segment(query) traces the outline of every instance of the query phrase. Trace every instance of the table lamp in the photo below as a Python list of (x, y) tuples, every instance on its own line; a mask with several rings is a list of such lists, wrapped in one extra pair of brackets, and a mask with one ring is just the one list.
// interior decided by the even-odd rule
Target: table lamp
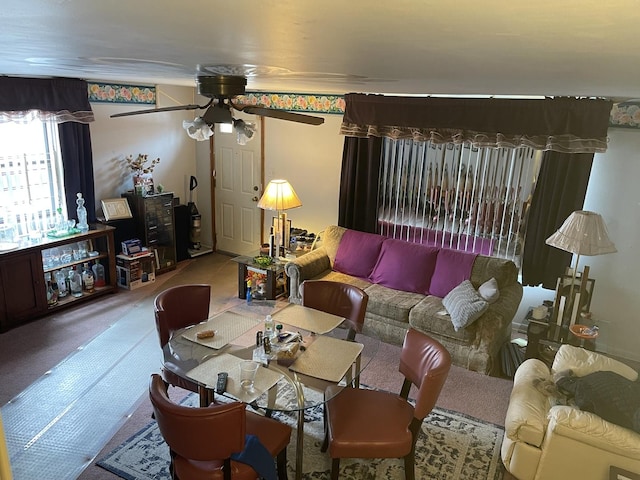
[[(559, 312), (557, 318), (558, 325), (560, 325), (564, 317), (565, 308), (569, 307), (571, 312), (570, 325), (575, 323), (580, 304), (580, 299), (579, 295), (584, 296), (586, 283), (588, 279), (589, 267), (585, 266), (581, 276), (580, 291), (576, 294), (575, 303), (573, 294), (581, 255), (592, 256), (618, 252), (608, 235), (602, 216), (594, 212), (581, 210), (572, 212), (559, 229), (546, 240), (546, 244), (576, 255), (575, 265), (572, 269), (572, 277), (569, 298), (569, 305), (564, 305), (564, 302), (556, 302), (554, 313)], [(561, 278), (558, 282), (558, 292), (560, 292)]]
[(275, 257), (272, 246), (278, 246), (278, 255), (283, 256), (289, 244), (290, 238), (290, 229), (286, 215), (285, 210), (300, 207), (302, 203), (293, 188), (287, 180), (278, 179), (270, 181), (258, 203), (258, 207), (265, 210), (273, 210), (277, 211), (277, 216), (273, 222), (273, 238), (270, 239), (270, 254)]

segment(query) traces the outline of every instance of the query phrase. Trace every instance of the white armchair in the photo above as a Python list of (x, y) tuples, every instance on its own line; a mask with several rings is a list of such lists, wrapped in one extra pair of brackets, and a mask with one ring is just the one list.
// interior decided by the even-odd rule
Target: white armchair
[(640, 472), (640, 435), (632, 430), (608, 422), (593, 414), (570, 406), (558, 405), (552, 406), (551, 398), (536, 387), (534, 381), (539, 379), (552, 381), (555, 373), (571, 369), (575, 375), (580, 377), (596, 371), (613, 371), (632, 381), (638, 380), (638, 373), (627, 365), (597, 353), (569, 345), (562, 345), (556, 355), (551, 370), (541, 361), (536, 359), (528, 359), (517, 369), (505, 422), (505, 432), (501, 453), (506, 470), (519, 480), (539, 480), (578, 478), (582, 480), (599, 480), (608, 479), (610, 466), (615, 466), (634, 472)]

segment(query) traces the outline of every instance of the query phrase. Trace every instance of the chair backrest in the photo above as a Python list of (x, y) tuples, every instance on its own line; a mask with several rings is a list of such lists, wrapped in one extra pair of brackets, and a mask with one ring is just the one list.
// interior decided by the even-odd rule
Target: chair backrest
[(155, 320), (161, 347), (165, 346), (170, 339), (173, 331), (199, 323), (207, 319), (209, 315), (211, 288), (209, 284), (187, 284), (168, 288), (156, 296), (154, 303)]
[(322, 311), (346, 318), (349, 321), (351, 328), (357, 332), (361, 332), (365, 316), (366, 309), (368, 302), (368, 296), (363, 290), (356, 286), (340, 282), (321, 280), (308, 280), (303, 282), (300, 288), (300, 292), (302, 296), (302, 304), (307, 307)]
[(414, 414), (415, 419), (422, 420), (429, 414), (435, 405), (449, 372), (451, 364), (451, 356), (444, 346), (434, 339), (425, 334), (411, 328), (406, 333), (401, 353), (399, 370), (406, 378), (418, 388)]
[(242, 451), (245, 443), (246, 423), (245, 405), (240, 402), (235, 402), (227, 404), (215, 404), (202, 408), (190, 407), (176, 404), (167, 396), (167, 386), (160, 375), (152, 374), (149, 386), (149, 395), (158, 427), (169, 448), (177, 455), (187, 459), (202, 461), (225, 461), (232, 453)]

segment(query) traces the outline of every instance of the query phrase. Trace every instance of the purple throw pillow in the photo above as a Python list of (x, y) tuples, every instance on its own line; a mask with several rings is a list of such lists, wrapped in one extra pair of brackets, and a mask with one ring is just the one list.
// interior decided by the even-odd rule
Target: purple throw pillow
[(465, 280), (471, 279), (471, 271), (477, 255), (456, 250), (446, 249), (441, 249), (438, 256), (430, 286), (429, 293), (438, 297), (443, 298), (454, 288)]
[(431, 278), (435, 267), (438, 254), (438, 248), (396, 239), (386, 239), (383, 244), (377, 263), (370, 277), (370, 281), (394, 289), (428, 295)]
[(386, 239), (383, 236), (354, 230), (346, 230), (343, 235), (339, 244), (334, 263), (334, 270), (343, 273), (357, 277), (364, 278), (368, 278), (374, 268), (379, 255), (382, 243)]

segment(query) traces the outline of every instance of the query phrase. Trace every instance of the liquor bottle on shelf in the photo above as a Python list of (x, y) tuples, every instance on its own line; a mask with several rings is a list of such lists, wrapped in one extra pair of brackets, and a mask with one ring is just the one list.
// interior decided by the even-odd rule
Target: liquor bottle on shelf
[(99, 260), (95, 259), (95, 264), (91, 267), (94, 275), (94, 283), (95, 287), (104, 287), (106, 284), (106, 280), (105, 267), (101, 264)]
[(68, 278), (69, 280), (69, 288), (73, 297), (80, 297), (83, 295), (82, 288), (82, 279), (80, 273), (77, 271), (75, 266), (69, 270)]
[(52, 278), (51, 273), (47, 272), (45, 275), (45, 279), (47, 286), (46, 294), (47, 298), (47, 304), (51, 306), (57, 304), (58, 298), (57, 294), (53, 288), (51, 278)]
[(65, 269), (61, 269), (54, 272), (53, 274), (56, 280), (58, 287), (58, 297), (61, 298), (66, 297), (69, 292), (67, 281), (68, 275)]
[(95, 290), (95, 278), (92, 270), (89, 266), (88, 262), (84, 262), (81, 274), (82, 280), (82, 284), (83, 290), (89, 293), (93, 293)]

